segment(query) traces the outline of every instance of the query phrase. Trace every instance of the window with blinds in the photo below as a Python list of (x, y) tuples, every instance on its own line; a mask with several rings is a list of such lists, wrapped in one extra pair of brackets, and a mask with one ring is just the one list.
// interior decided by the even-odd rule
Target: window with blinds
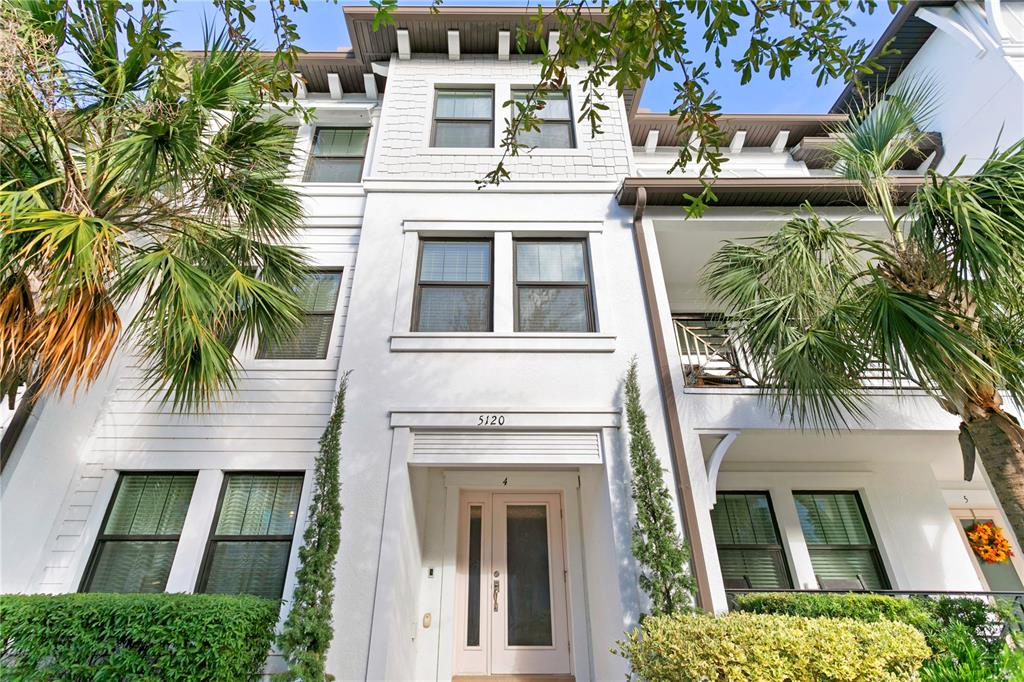
[(438, 89), (435, 93), (435, 102), (432, 141), (433, 147), (478, 148), (489, 148), (494, 146), (494, 114), (493, 91), (485, 89)]
[(721, 569), (726, 589), (784, 589), (792, 587), (784, 553), (768, 493), (754, 492), (750, 493), (728, 492), (718, 494), (711, 516)]
[(820, 589), (867, 590), (888, 589), (889, 585), (874, 538), (872, 534), (858, 492), (794, 492), (794, 497), (805, 539)]
[[(539, 130), (523, 130), (517, 133), (516, 138), (519, 143), (532, 147), (545, 148), (575, 148), (575, 142), (569, 94), (563, 91), (547, 91), (539, 93), (538, 101), (539, 105), (534, 116), (539, 120)], [(512, 90), (513, 107), (512, 111), (513, 117), (517, 112), (517, 103), (524, 105), (532, 89), (527, 88)]]
[(589, 267), (585, 240), (516, 240), (515, 247), (516, 330), (523, 332), (594, 332)]
[(492, 331), (492, 243), (488, 240), (422, 240), (421, 245), (413, 315), (413, 331), (430, 332), (475, 332)]
[(250, 594), (275, 599), (281, 598), (287, 570), (304, 476), (293, 473), (266, 473), (243, 474), (226, 474), (214, 528), (208, 544), (198, 591), (225, 594)]
[(141, 474), (127, 473), (120, 476), (80, 590), (87, 592), (148, 593), (164, 591), (196, 480), (196, 473), (156, 474)]
[(322, 183), (360, 183), (369, 134), (369, 128), (332, 128), (318, 127), (315, 132), (305, 176), (305, 182)]
[(291, 336), (274, 343), (261, 341), (256, 358), (265, 359), (326, 359), (329, 348), (340, 287), (342, 271), (337, 271), (321, 271), (308, 273), (295, 293), (299, 298), (305, 311), (299, 329)]

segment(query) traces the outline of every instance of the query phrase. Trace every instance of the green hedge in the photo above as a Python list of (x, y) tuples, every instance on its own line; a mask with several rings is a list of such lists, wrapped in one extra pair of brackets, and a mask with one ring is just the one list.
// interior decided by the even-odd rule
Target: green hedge
[(728, 682), (904, 682), (915, 678), (922, 663), (930, 652), (921, 633), (907, 624), (883, 620), (876, 622), (733, 612), (723, 616), (682, 614), (648, 617), (619, 643), (616, 652), (629, 660), (634, 676), (652, 682), (666, 680), (704, 680)]
[(750, 593), (735, 596), (736, 611), (814, 617), (849, 618), (871, 622), (883, 619), (909, 624), (921, 631), (934, 651), (942, 651), (945, 647), (944, 640), (950, 628), (965, 628), (980, 646), (999, 649), (1002, 645), (1003, 624), (1012, 617), (1005, 605), (992, 606), (988, 602), (970, 597), (918, 597), (904, 598), (872, 594)]
[(93, 594), (33, 595), (0, 595), (0, 679), (13, 680), (246, 680), (260, 675), (269, 651), (279, 611), (279, 602), (248, 596), (165, 594)]
[(884, 619), (908, 624), (926, 633), (932, 628), (933, 620), (929, 611), (921, 601), (882, 595), (852, 593), (848, 594), (770, 593), (750, 593), (737, 595), (735, 599), (736, 610), (744, 612), (812, 617), (846, 618), (872, 622)]

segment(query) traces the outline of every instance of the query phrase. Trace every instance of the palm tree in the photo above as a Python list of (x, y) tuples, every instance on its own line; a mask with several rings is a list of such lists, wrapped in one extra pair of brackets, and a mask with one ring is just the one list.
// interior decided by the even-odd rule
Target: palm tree
[(292, 292), (304, 273), (304, 256), (288, 242), (303, 218), (299, 196), (283, 184), (294, 138), (268, 101), (284, 79), (235, 36), (206, 34), (205, 60), (187, 62), (162, 26), (162, 3), (143, 2), (140, 11), (118, 0), (47, 1), (6, 0), (0, 14), (0, 382), (5, 393), (25, 381), (40, 396), (88, 387), (108, 364), (120, 339), (146, 367), (146, 387), (178, 409), (203, 408), (232, 386), (237, 367), (233, 354), (234, 343), (256, 337), (274, 342), (293, 332), (299, 321), (300, 303)]
[(1024, 540), (1024, 432), (1017, 418), (1004, 409), (1004, 395), (1022, 406), (1024, 395), (1024, 140), (991, 155), (974, 176), (943, 177), (931, 172), (902, 214), (894, 206), (890, 171), (908, 154), (921, 149), (932, 97), (929, 86), (913, 83), (893, 89), (885, 99), (876, 99), (836, 131), (835, 155), (842, 173), (860, 182), (868, 207), (880, 216), (885, 227), (882, 237), (858, 229), (857, 220), (829, 221), (807, 205), (777, 232), (765, 237), (724, 244), (707, 265), (701, 279), (710, 298), (721, 305), (761, 374), (762, 394), (778, 412), (801, 426), (835, 431), (855, 419), (869, 418), (869, 403), (861, 380), (866, 370), (881, 370), (900, 392), (912, 387), (927, 391), (943, 409), (961, 419), (959, 440), (969, 481), (978, 456), (1018, 538)]

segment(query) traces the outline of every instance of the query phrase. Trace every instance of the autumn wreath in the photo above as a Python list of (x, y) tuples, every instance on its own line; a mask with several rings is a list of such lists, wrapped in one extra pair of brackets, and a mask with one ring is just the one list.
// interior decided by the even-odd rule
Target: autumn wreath
[(987, 563), (1002, 563), (1008, 561), (1013, 555), (1009, 542), (1003, 534), (1002, 530), (991, 521), (975, 523), (972, 527), (967, 530), (967, 535), (971, 548), (981, 560)]

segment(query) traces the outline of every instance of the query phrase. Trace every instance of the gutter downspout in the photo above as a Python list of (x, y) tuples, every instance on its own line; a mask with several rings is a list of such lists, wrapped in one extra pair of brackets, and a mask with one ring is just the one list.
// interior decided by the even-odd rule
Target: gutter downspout
[(672, 471), (681, 510), (682, 529), (691, 553), (691, 571), (697, 586), (696, 600), (698, 607), (706, 611), (713, 611), (713, 605), (703, 546), (699, 531), (696, 509), (685, 452), (682, 430), (672, 378), (672, 370), (665, 338), (659, 319), (649, 252), (642, 221), (647, 202), (646, 187), (637, 187), (637, 193), (633, 217), (633, 228), (640, 269), (647, 316), (654, 346), (656, 367), (660, 385), (663, 408), (669, 428), (669, 438), (673, 464)]

